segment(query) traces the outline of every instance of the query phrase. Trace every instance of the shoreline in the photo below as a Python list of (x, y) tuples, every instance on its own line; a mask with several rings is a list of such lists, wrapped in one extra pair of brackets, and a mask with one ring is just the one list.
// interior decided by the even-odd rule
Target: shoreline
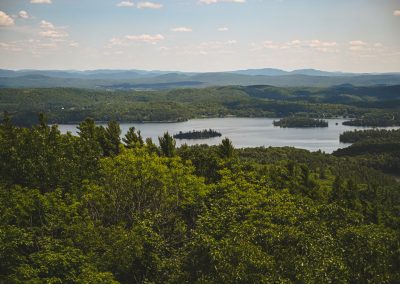
[[(170, 120), (152, 121), (132, 121), (126, 120), (116, 121), (120, 124), (165, 124), (182, 123), (187, 122), (191, 120), (196, 120), (217, 119), (215, 118), (224, 119), (228, 118), (247, 119), (282, 119), (283, 117), (256, 116), (255, 116), (243, 116), (229, 115), (225, 116), (206, 116), (194, 117), (187, 119)], [(342, 124), (350, 118), (344, 117), (333, 117), (331, 118), (324, 118), (324, 120), (346, 120), (341, 123), (343, 126), (356, 127), (361, 129), (374, 128), (391, 128), (395, 129), (400, 127), (400, 125), (394, 126), (358, 126), (348, 125)], [(81, 121), (77, 121), (57, 123), (51, 123), (48, 125), (79, 125), (83, 120)], [(95, 121), (96, 124), (105, 125), (109, 122), (108, 121), (96, 120)], [(309, 128), (307, 127), (286, 127), (289, 128), (298, 128), (296, 129)], [(278, 126), (274, 127), (283, 128)], [(337, 126), (336, 124), (331, 126)]]

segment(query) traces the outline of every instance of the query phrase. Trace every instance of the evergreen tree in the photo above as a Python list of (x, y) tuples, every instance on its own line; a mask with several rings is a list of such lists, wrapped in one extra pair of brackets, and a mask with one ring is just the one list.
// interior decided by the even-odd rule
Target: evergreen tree
[(130, 127), (124, 138), (122, 140), (125, 144), (127, 148), (133, 148), (142, 147), (144, 144), (140, 131), (137, 131), (136, 133), (135, 127)]
[(160, 152), (158, 147), (157, 146), (152, 140), (151, 138), (146, 138), (146, 147), (148, 152), (150, 153), (154, 153), (158, 155), (161, 154), (158, 152)]
[(104, 152), (105, 156), (115, 156), (119, 154), (120, 150), (121, 138), (120, 140), (121, 131), (119, 123), (114, 120), (110, 120), (112, 121), (109, 121), (104, 133), (105, 143)]
[(8, 180), (12, 181), (20, 174), (16, 171), (18, 139), (17, 138), (17, 132), (16, 128), (12, 125), (10, 115), (6, 112), (4, 112), (3, 122), (0, 126), (0, 174), (3, 180)]
[(230, 139), (228, 138), (224, 138), (221, 143), (218, 147), (220, 157), (223, 158), (232, 158), (234, 154), (234, 148), (232, 143)]
[(78, 133), (79, 137), (86, 141), (91, 140), (93, 141), (96, 140), (96, 125), (94, 120), (90, 118), (88, 118), (79, 124), (78, 129)]
[(80, 144), (78, 148), (79, 150), (80, 164), (79, 162), (80, 170), (80, 175), (87, 177), (93, 176), (97, 171), (99, 159), (103, 156), (103, 150), (98, 138), (98, 130), (93, 119), (87, 118), (78, 126), (79, 144)]
[(173, 157), (175, 154), (175, 148), (176, 142), (174, 138), (167, 132), (166, 132), (163, 137), (159, 137), (159, 142), (161, 150), (161, 154), (164, 156), (169, 157)]

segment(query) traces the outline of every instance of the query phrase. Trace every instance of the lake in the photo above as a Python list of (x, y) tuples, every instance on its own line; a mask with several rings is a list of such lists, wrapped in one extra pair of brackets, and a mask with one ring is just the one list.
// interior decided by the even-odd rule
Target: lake
[[(278, 147), (289, 146), (315, 151), (321, 150), (327, 153), (331, 153), (339, 148), (347, 147), (351, 144), (339, 143), (339, 135), (345, 131), (349, 131), (357, 129), (367, 129), (362, 127), (345, 126), (341, 124), (346, 119), (326, 119), (330, 126), (326, 128), (281, 128), (273, 126), (274, 119), (270, 118), (231, 118), (217, 118), (195, 119), (186, 122), (170, 123), (121, 123), (122, 136), (126, 133), (130, 127), (134, 126), (138, 130), (140, 130), (144, 138), (151, 137), (154, 142), (158, 142), (158, 137), (163, 135), (167, 131), (172, 135), (180, 132), (184, 132), (194, 130), (201, 130), (210, 128), (222, 133), (222, 137), (198, 140), (177, 140), (177, 146), (184, 144), (192, 145), (197, 144), (203, 144), (214, 145), (219, 144), (224, 137), (228, 137), (232, 141), (236, 148), (266, 146)], [(77, 125), (67, 125), (63, 124), (58, 127), (63, 134), (69, 131), (73, 134), (77, 134)]]

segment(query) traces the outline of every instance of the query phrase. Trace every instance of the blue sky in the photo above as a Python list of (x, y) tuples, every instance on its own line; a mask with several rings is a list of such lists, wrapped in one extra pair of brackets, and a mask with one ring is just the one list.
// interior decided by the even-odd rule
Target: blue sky
[(185, 71), (218, 71), (253, 68), (278, 68), (289, 70), (304, 68), (313, 68), (334, 71), (367, 72), (400, 72), (400, 0), (167, 0), (142, 1), (100, 0), (0, 0), (0, 68), (19, 69), (76, 69), (83, 70), (104, 68), (114, 69), (178, 70)]

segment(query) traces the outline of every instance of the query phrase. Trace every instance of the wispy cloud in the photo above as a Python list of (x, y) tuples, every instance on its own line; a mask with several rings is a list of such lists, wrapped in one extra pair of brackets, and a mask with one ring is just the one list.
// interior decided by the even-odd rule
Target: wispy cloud
[(353, 40), (355, 41), (350, 41), (349, 44), (351, 46), (366, 46), (367, 44), (366, 42), (359, 40)]
[(31, 17), (29, 15), (26, 11), (22, 10), (18, 13), (18, 17), (22, 19), (27, 19)]
[(22, 48), (18, 46), (16, 42), (8, 42), (10, 43), (4, 42), (0, 42), (0, 49), (4, 50), (9, 51), (17, 52), (22, 51)]
[(55, 27), (55, 25), (50, 22), (43, 20), (40, 23), (40, 28), (43, 30), (38, 34), (43, 37), (52, 39), (56, 40), (60, 40), (69, 36), (68, 34), (63, 28)]
[(367, 43), (363, 41), (359, 40), (355, 40), (348, 42), (349, 46), (349, 49), (352, 51), (358, 51), (365, 50), (369, 47), (367, 47)]
[(160, 41), (164, 39), (164, 36), (160, 34), (152, 35), (147, 34), (144, 34), (140, 35), (129, 35), (125, 36), (125, 39), (132, 41), (145, 42), (145, 43), (156, 44)]
[(200, 45), (200, 47), (208, 49), (218, 49), (228, 45), (232, 45), (237, 43), (237, 41), (235, 40), (230, 40), (226, 41), (214, 41), (202, 42)]
[(11, 16), (10, 16), (4, 12), (2, 11), (0, 11), (0, 26), (10, 26), (14, 25), (14, 21)]
[(267, 40), (258, 45), (253, 43), (254, 50), (265, 49), (279, 49), (284, 50), (291, 49), (295, 50), (296, 49), (309, 49), (318, 51), (323, 52), (333, 52), (337, 51), (337, 42), (333, 41), (324, 41), (316, 39), (312, 40), (300, 40), (296, 39), (291, 41), (285, 42), (276, 42)]
[(31, 0), (30, 3), (37, 4), (52, 4), (52, 0)]
[(220, 27), (216, 30), (220, 32), (225, 32), (229, 30), (229, 28), (227, 27)]
[(134, 5), (134, 3), (130, 1), (123, 1), (119, 3), (118, 2), (117, 7), (133, 7)]
[(245, 0), (199, 0), (199, 3), (202, 4), (207, 4), (205, 5), (220, 3), (244, 3), (247, 1)]
[(115, 6), (120, 7), (135, 7), (135, 6), (139, 9), (160, 9), (164, 6), (161, 4), (147, 1), (143, 2), (140, 2), (135, 5), (135, 3), (129, 0), (125, 1), (122, 1), (120, 2)]
[(75, 48), (79, 47), (79, 43), (75, 42), (70, 42), (69, 45), (70, 47), (74, 47)]
[(119, 37), (111, 38), (108, 43), (106, 47), (111, 48), (119, 46), (128, 46), (133, 42), (140, 42), (154, 45), (166, 38), (163, 35), (159, 34), (152, 35), (148, 34), (142, 34), (140, 35), (127, 35), (123, 37)]
[(55, 39), (59, 39), (63, 38), (68, 37), (68, 33), (67, 33), (64, 31), (50, 30), (46, 30), (48, 31), (43, 31), (38, 34), (44, 37)]
[(370, 53), (374, 53), (381, 52), (385, 50), (385, 48), (383, 44), (379, 42), (375, 43), (370, 43), (359, 40), (356, 40), (348, 42), (348, 46), (349, 50), (353, 52)]
[(400, 10), (395, 10), (393, 13), (394, 16), (400, 16)]
[(175, 32), (186, 33), (194, 31), (190, 28), (186, 27), (177, 27), (172, 29), (171, 30), (171, 31)]
[(150, 2), (140, 2), (137, 4), (137, 8), (142, 9), (160, 9), (164, 6), (161, 4)]
[(48, 22), (44, 20), (42, 20), (40, 24), (40, 27), (43, 29), (55, 29), (55, 26), (50, 22)]

